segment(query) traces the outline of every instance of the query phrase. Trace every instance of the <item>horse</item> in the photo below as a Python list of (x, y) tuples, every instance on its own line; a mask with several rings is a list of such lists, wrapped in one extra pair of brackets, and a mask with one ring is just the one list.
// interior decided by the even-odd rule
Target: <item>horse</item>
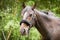
[(35, 5), (31, 6), (33, 7), (29, 6), (25, 6), (25, 4), (23, 4), (23, 9), (21, 13), (22, 17), (22, 19), (20, 23), (20, 33), (23, 35), (28, 35), (29, 33), (29, 31), (34, 25), (36, 28), (42, 36), (43, 37), (42, 40), (60, 40), (60, 18), (56, 18), (56, 17), (52, 15), (53, 16), (49, 16), (50, 14), (49, 13), (47, 14), (36, 9), (35, 10)]

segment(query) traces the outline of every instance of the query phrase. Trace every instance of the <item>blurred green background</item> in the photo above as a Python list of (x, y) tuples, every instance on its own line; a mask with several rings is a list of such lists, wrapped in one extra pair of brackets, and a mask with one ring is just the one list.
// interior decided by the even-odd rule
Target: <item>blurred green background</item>
[(23, 8), (22, 9), (22, 5), (23, 1), (26, 5), (34, 6), (33, 5), (36, 1), (36, 9), (41, 10), (52, 10), (50, 11), (55, 12), (53, 13), (57, 15), (56, 16), (60, 17), (60, 0), (0, 0), (0, 40), (41, 40), (42, 37), (40, 33), (39, 35), (39, 33), (35, 27), (31, 28), (29, 35), (29, 38), (25, 36), (20, 35), (20, 24), (19, 24), (22, 18), (21, 16), (21, 12)]

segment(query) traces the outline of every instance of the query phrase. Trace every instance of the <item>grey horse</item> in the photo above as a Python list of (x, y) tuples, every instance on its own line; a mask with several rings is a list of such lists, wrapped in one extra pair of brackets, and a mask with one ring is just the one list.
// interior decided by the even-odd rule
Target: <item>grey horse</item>
[(39, 11), (36, 9), (35, 8), (35, 4), (33, 7), (27, 6), (26, 7), (23, 3), (23, 8), (25, 8), (21, 11), (23, 12), (21, 13), (23, 18), (20, 23), (20, 31), (22, 35), (26, 35), (29, 34), (29, 31), (31, 27), (35, 26), (38, 31), (39, 31), (43, 38), (41, 39), (44, 40), (60, 40), (60, 19), (55, 17), (55, 16), (48, 14), (50, 13), (47, 14), (43, 12)]

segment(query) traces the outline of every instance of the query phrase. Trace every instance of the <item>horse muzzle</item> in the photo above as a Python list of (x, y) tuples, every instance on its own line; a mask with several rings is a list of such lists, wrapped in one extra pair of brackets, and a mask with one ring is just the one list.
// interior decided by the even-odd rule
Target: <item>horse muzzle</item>
[(27, 21), (23, 20), (20, 22), (20, 31), (21, 35), (28, 35), (29, 33), (29, 25), (30, 25)]
[(28, 35), (29, 33), (29, 26), (25, 25), (27, 24), (22, 23), (20, 27), (20, 31), (21, 35)]

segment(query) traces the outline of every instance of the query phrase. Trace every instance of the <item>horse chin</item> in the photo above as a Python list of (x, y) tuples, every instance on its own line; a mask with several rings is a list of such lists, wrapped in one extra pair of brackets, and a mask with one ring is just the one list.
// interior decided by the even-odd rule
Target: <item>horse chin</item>
[(28, 36), (30, 34), (28, 33), (24, 33), (20, 35), (24, 36)]

